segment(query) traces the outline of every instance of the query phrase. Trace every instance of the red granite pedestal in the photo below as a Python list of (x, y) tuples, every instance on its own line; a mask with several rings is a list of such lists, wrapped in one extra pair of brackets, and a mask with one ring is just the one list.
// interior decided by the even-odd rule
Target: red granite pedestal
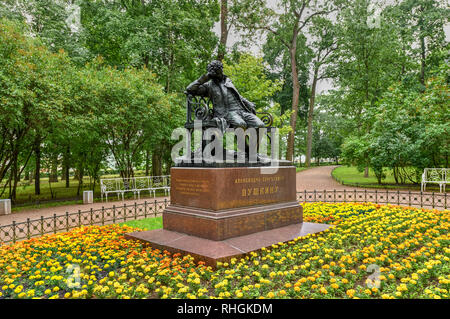
[(217, 261), (225, 261), (274, 244), (291, 240), (327, 229), (331, 225), (307, 223), (303, 223), (303, 209), (296, 200), (296, 172), (293, 166), (275, 167), (198, 168), (188, 168), (176, 167), (171, 169), (171, 204), (163, 213), (163, 229), (126, 234), (127, 238), (143, 241), (155, 248), (175, 253), (190, 254), (197, 261), (203, 261), (212, 266), (216, 265)]

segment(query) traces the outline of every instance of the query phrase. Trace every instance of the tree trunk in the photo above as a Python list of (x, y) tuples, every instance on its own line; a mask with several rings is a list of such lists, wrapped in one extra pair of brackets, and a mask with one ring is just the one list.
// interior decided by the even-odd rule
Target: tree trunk
[(68, 165), (66, 165), (64, 169), (65, 171), (65, 187), (68, 188), (70, 187), (70, 166)]
[(369, 168), (370, 167), (366, 166), (364, 172), (364, 177), (367, 178), (369, 177)]
[(394, 165), (393, 170), (393, 176), (395, 180), (396, 184), (399, 184), (398, 177), (398, 167), (397, 169)]
[(319, 68), (320, 67), (316, 66), (314, 72), (314, 76), (311, 91), (310, 101), (309, 106), (307, 124), (307, 143), (306, 162), (305, 160), (306, 167), (309, 167), (311, 163), (312, 138), (313, 124), (314, 107), (316, 91), (316, 84), (317, 86)]
[(150, 168), (150, 154), (149, 150), (146, 150), (145, 165), (145, 176), (149, 176)]
[(36, 159), (35, 160), (35, 195), (40, 195), (40, 174), (41, 162), (40, 164), (41, 158), (41, 152), (40, 139), (38, 136), (35, 140), (34, 145), (34, 151)]
[(298, 72), (296, 62), (296, 36), (295, 38), (295, 42), (293, 41), (294, 45), (290, 48), (291, 68), (291, 75), (293, 84), (292, 111), (293, 111), (290, 118), (290, 122), (291, 130), (288, 135), (286, 155), (286, 160), (293, 161), (294, 153), (295, 132), (297, 120), (298, 113), (299, 97), (299, 86), (300, 88), (298, 77)]
[(12, 203), (15, 203), (16, 199), (16, 191), (19, 178), (18, 177), (18, 155), (15, 151), (12, 159), (11, 159), (13, 163), (12, 162), (11, 169), (11, 173), (10, 173), (12, 176), (11, 182), (12, 180), (13, 184), (12, 189), (10, 183), (10, 198)]
[(82, 167), (78, 170), (79, 174), (78, 177), (78, 181), (77, 196), (80, 196), (80, 191), (83, 187), (84, 168)]
[(66, 166), (63, 160), (61, 168), (61, 180), (66, 180)]
[(221, 28), (220, 39), (218, 51), (217, 60), (222, 61), (225, 55), (228, 35), (228, 25), (227, 27), (228, 13), (227, 0), (221, 0), (220, 26)]
[(74, 175), (73, 179), (75, 180), (79, 180), (79, 170), (77, 169), (74, 170)]
[(52, 182), (58, 182), (57, 166), (58, 164), (57, 155), (53, 155), (51, 161), (51, 171), (49, 177), (49, 181)]
[(152, 154), (152, 176), (161, 176), (162, 174), (162, 170), (161, 163), (162, 165), (161, 156), (159, 152), (155, 150)]

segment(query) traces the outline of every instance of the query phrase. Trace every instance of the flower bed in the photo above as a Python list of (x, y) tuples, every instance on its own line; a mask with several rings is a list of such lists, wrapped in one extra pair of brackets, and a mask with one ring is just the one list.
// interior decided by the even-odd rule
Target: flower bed
[(69, 232), (46, 236), (0, 247), (0, 298), (220, 298), (448, 298), (450, 285), (449, 244), (449, 230), (450, 211), (424, 210), (387, 205), (314, 203), (304, 205), (304, 219), (309, 222), (328, 223), (337, 225), (323, 232), (304, 237), (252, 253), (245, 258), (222, 264), (215, 271), (203, 265), (194, 264), (191, 258), (173, 255), (146, 247), (137, 242), (124, 239), (123, 234), (137, 229), (126, 226), (115, 225), (82, 227)]

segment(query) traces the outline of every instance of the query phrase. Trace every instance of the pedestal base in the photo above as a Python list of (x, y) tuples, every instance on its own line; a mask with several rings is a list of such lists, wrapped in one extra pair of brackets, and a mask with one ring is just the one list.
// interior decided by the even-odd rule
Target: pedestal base
[(147, 244), (155, 249), (166, 250), (172, 253), (180, 253), (184, 255), (190, 254), (196, 262), (203, 261), (209, 266), (216, 267), (217, 262), (226, 262), (233, 258), (239, 258), (250, 252), (259, 250), (264, 247), (268, 247), (279, 242), (287, 242), (296, 238), (323, 231), (333, 226), (331, 225), (304, 222), (246, 235), (227, 239), (220, 241), (216, 241), (189, 235), (164, 229), (130, 233), (124, 236), (128, 239), (138, 240)]
[(163, 214), (163, 228), (166, 230), (184, 233), (190, 235), (212, 240), (221, 241), (229, 238), (241, 236), (289, 225), (303, 222), (302, 215), (302, 207), (296, 202), (288, 202), (269, 205), (262, 205), (217, 211), (198, 209), (173, 205), (166, 208)]
[(302, 208), (296, 200), (296, 171), (294, 166), (281, 166), (279, 167), (237, 167), (223, 168), (193, 167), (189, 168), (177, 167), (171, 168), (171, 204), (163, 213), (163, 229), (126, 234), (127, 238), (143, 241), (154, 248), (175, 253), (190, 254), (197, 261), (203, 261), (212, 266), (216, 266), (217, 261), (225, 261), (280, 242), (286, 242), (305, 235), (322, 231), (331, 226), (323, 224), (303, 223)]

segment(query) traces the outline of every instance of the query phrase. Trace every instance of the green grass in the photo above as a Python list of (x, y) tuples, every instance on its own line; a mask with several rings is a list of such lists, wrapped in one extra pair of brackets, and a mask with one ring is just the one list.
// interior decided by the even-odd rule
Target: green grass
[[(46, 201), (54, 199), (69, 199), (73, 200), (76, 196), (77, 198), (78, 181), (73, 179), (70, 180), (70, 187), (66, 188), (66, 181), (59, 179), (58, 182), (52, 182), (51, 186), (53, 193), (53, 197), (52, 199), (48, 178), (41, 178), (40, 189), (42, 194), (38, 195), (35, 195), (35, 191), (34, 180), (31, 184), (27, 181), (21, 181), (16, 190), (16, 204), (29, 203), (33, 203), (37, 201)], [(80, 191), (80, 197), (82, 195), (83, 190), (92, 190), (89, 186), (89, 178), (83, 178), (83, 187)], [(100, 187), (99, 183), (96, 183), (94, 191), (94, 195), (100, 194)], [(8, 196), (8, 191), (6, 190), (2, 197), (7, 198)]]
[(21, 204), (18, 206), (13, 206), (11, 209), (12, 212), (17, 212), (26, 209), (40, 208), (55, 207), (61, 206), (70, 205), (82, 204), (84, 202), (81, 200), (69, 200), (65, 201), (61, 201), (47, 202), (36, 204)]
[[(80, 195), (77, 197), (78, 181), (72, 178), (70, 180), (70, 187), (66, 189), (66, 181), (59, 178), (58, 182), (52, 182), (51, 186), (53, 193), (53, 199), (50, 190), (50, 186), (48, 181), (48, 177), (42, 177), (40, 185), (41, 193), (40, 195), (35, 195), (35, 189), (34, 182), (25, 181), (25, 180), (20, 181), (16, 191), (16, 201), (12, 208), (12, 211), (18, 211), (27, 208), (34, 208), (53, 207), (65, 205), (78, 204), (82, 203), (81, 197), (82, 197), (84, 191), (93, 189), (89, 184), (89, 178), (85, 177), (83, 180), (83, 186), (80, 190)], [(100, 202), (101, 198), (95, 198), (100, 196), (100, 184), (96, 183), (94, 191), (94, 202)], [(114, 175), (104, 175), (100, 178), (116, 178), (120, 176), (116, 174)], [(133, 193), (125, 193), (125, 198), (130, 199), (134, 197)], [(109, 196), (109, 201), (114, 201), (118, 197), (114, 194)], [(8, 198), (9, 194), (7, 189), (0, 198)], [(150, 197), (149, 193), (141, 192), (141, 198)], [(142, 176), (145, 172), (137, 171), (136, 176)], [(165, 192), (157, 192), (156, 196), (163, 196)]]
[(153, 218), (149, 218), (138, 220), (134, 220), (121, 223), (119, 224), (122, 225), (127, 225), (133, 227), (137, 227), (145, 230), (149, 230), (162, 228), (162, 217), (151, 217)]
[[(333, 170), (332, 175), (337, 181), (346, 185), (353, 186), (357, 186), (373, 188), (382, 188), (403, 189), (420, 190), (420, 184), (415, 184), (408, 180), (405, 184), (396, 184), (393, 174), (391, 169), (385, 169), (386, 178), (382, 179), (382, 184), (378, 184), (377, 179), (372, 169), (369, 169), (369, 176), (364, 178), (364, 172), (360, 172), (356, 167), (350, 166), (340, 166)], [(427, 186), (427, 191), (439, 191), (439, 186), (431, 184)]]

